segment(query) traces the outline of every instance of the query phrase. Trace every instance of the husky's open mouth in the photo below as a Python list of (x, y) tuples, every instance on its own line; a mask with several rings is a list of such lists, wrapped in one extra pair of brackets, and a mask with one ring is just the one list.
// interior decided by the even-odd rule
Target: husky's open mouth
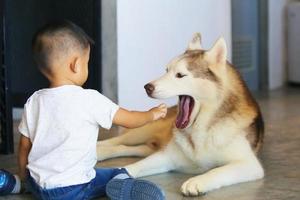
[(190, 119), (190, 116), (192, 112), (194, 105), (194, 100), (191, 96), (185, 95), (180, 95), (179, 97), (179, 101), (178, 110), (179, 108), (178, 114), (176, 120), (176, 126), (178, 129), (182, 129), (186, 128), (189, 123)]

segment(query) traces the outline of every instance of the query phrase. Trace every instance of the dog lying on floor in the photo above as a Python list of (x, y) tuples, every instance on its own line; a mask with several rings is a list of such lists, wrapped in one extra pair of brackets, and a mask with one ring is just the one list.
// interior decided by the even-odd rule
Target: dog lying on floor
[(264, 175), (264, 171), (256, 155), (262, 144), (264, 133), (264, 126), (262, 116), (257, 103), (253, 98), (237, 70), (226, 60), (227, 52), (226, 44), (223, 38), (218, 39), (210, 50), (202, 50), (201, 45), (201, 35), (197, 32), (183, 54), (173, 59), (166, 67), (166, 74), (144, 86), (149, 97), (162, 99), (175, 96), (179, 97), (178, 106), (169, 108), (167, 117), (137, 129), (125, 130), (124, 134), (114, 138), (99, 142), (97, 148), (99, 160), (122, 156), (145, 156), (146, 158), (125, 167), (133, 177), (140, 177), (172, 171), (195, 174), (181, 186), (181, 192), (188, 196), (196, 196), (221, 187), (262, 178)]

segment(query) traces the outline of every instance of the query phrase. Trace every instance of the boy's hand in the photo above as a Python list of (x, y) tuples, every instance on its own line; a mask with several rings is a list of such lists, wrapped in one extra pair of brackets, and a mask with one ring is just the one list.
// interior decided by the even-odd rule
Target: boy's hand
[(152, 111), (153, 116), (153, 120), (157, 120), (161, 118), (165, 118), (165, 117), (167, 113), (167, 105), (165, 104), (161, 104), (157, 107), (155, 107), (149, 110), (151, 113)]
[(147, 111), (139, 112), (141, 111), (129, 111), (123, 108), (119, 108), (115, 115), (113, 119), (113, 123), (117, 125), (122, 126), (128, 128), (135, 128), (143, 126), (148, 123), (165, 117), (167, 113), (167, 108), (166, 104), (162, 104), (157, 107), (155, 107)]

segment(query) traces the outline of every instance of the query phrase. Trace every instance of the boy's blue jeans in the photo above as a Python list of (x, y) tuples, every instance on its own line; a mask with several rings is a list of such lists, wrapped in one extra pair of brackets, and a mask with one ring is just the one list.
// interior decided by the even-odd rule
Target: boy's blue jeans
[(128, 174), (127, 170), (123, 168), (96, 168), (96, 177), (88, 183), (70, 186), (51, 189), (43, 189), (36, 183), (32, 177), (28, 176), (27, 180), (28, 188), (32, 193), (36, 199), (49, 200), (85, 200), (92, 199), (98, 197), (105, 196), (106, 194), (105, 188), (107, 183), (114, 177), (119, 174)]

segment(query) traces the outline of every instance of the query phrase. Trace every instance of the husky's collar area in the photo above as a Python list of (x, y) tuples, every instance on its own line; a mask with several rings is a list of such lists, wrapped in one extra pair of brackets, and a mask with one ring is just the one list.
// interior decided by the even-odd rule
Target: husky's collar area
[(176, 128), (181, 129), (182, 129), (186, 128), (190, 121), (190, 117), (194, 107), (195, 102), (193, 98), (191, 96), (185, 95), (180, 95), (179, 98), (178, 108), (179, 110), (177, 116), (175, 126), (176, 124)]

